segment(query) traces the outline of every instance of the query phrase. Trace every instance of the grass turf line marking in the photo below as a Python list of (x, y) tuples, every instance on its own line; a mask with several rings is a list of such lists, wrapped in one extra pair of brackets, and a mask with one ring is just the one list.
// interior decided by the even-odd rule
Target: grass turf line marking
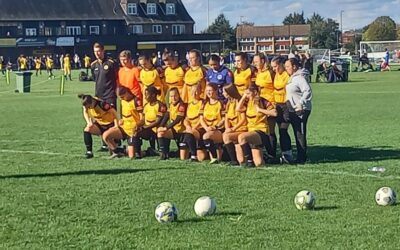
[[(34, 84), (29, 85), (32, 87), (33, 86), (37, 86), (47, 82), (51, 80), (52, 79), (48, 79)], [(0, 92), (0, 94), (3, 94), (13, 92), (16, 90), (13, 89), (9, 90)]]

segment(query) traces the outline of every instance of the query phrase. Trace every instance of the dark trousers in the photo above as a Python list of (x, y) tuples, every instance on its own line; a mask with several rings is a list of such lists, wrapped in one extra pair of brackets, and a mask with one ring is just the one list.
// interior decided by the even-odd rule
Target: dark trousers
[(289, 112), (290, 120), (290, 122), (293, 128), (296, 143), (297, 155), (297, 162), (300, 163), (304, 163), (307, 159), (307, 141), (306, 137), (307, 127), (307, 123), (309, 116), (311, 112), (310, 110), (306, 110), (300, 115), (299, 115), (295, 112)]

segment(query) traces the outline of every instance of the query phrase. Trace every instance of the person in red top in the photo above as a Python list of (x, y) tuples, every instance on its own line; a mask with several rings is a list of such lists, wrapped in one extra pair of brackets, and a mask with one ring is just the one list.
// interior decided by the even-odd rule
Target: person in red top
[(122, 86), (128, 88), (138, 99), (142, 101), (143, 99), (141, 88), (140, 83), (139, 85), (140, 79), (140, 72), (139, 68), (132, 64), (132, 58), (131, 53), (129, 50), (125, 50), (120, 53), (119, 57), (120, 61), (122, 67), (119, 69), (118, 76), (118, 82), (119, 86)]

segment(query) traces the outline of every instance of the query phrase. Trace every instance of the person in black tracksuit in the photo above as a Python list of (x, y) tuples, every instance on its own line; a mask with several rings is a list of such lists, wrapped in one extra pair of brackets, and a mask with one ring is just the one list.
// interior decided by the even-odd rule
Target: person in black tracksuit
[[(117, 97), (116, 92), (118, 69), (118, 64), (111, 59), (105, 57), (105, 53), (104, 46), (99, 43), (95, 43), (93, 47), (93, 51), (96, 59), (91, 65), (92, 78), (94, 79), (95, 83), (95, 96), (106, 102), (110, 104), (116, 108), (117, 104)], [(100, 151), (109, 151), (104, 141)]]

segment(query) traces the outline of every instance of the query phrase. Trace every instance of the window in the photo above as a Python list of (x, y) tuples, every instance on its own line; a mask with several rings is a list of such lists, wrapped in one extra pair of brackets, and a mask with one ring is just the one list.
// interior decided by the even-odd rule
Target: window
[(285, 50), (286, 48), (286, 46), (284, 45), (279, 45), (279, 50)]
[(142, 34), (143, 32), (143, 26), (141, 25), (133, 25), (133, 31), (132, 29), (133, 34)]
[(278, 37), (277, 41), (278, 40), (279, 41), (283, 41), (287, 39), (284, 37)]
[(36, 28), (28, 28), (24, 31), (27, 31), (25, 32), (26, 36), (35, 36), (37, 35)]
[(167, 3), (166, 6), (166, 14), (169, 15), (174, 15), (175, 13), (175, 4), (173, 3)]
[(66, 35), (72, 36), (81, 35), (81, 27), (79, 26), (67, 26), (66, 29)]
[(258, 41), (262, 42), (263, 41), (272, 41), (272, 38), (270, 37), (260, 37), (259, 36)]
[(152, 25), (152, 32), (154, 33), (161, 34), (162, 32), (162, 26), (160, 25)]
[(185, 26), (183, 25), (172, 25), (172, 34), (175, 35), (183, 34), (185, 31)]
[(44, 32), (46, 37), (47, 36), (52, 36), (53, 34), (53, 28), (49, 27), (45, 27)]
[(127, 7), (127, 11), (128, 15), (137, 15), (137, 4), (135, 3), (128, 3)]
[(90, 26), (89, 29), (89, 34), (92, 35), (92, 34), (95, 35), (99, 35), (100, 31), (99, 33), (100, 29), (99, 31), (99, 26)]
[(147, 14), (150, 15), (155, 15), (157, 14), (156, 7), (156, 3), (148, 3), (147, 6)]
[(253, 38), (241, 38), (240, 42), (253, 42), (254, 41)]

